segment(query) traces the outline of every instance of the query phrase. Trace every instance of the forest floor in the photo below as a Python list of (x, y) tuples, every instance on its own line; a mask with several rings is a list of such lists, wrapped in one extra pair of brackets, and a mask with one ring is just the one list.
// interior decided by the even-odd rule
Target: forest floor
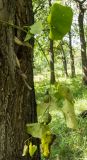
[[(81, 75), (79, 75), (74, 78), (68, 78), (61, 76), (58, 79), (58, 80), (67, 84), (71, 90), (73, 94), (75, 103), (74, 104), (75, 111), (78, 122), (78, 129), (76, 130), (71, 129), (67, 127), (63, 116), (58, 110), (55, 110), (51, 111), (52, 116), (52, 120), (50, 125), (53, 132), (54, 133), (55, 133), (57, 137), (53, 145), (52, 144), (50, 160), (87, 160), (87, 117), (83, 118), (80, 116), (78, 115), (85, 110), (87, 110), (87, 86), (84, 86), (82, 83)], [(44, 80), (44, 76), (43, 76), (37, 75), (39, 76), (35, 76), (35, 82), (36, 94), (37, 104), (42, 103), (44, 96), (45, 93), (48, 88), (52, 86), (49, 85), (49, 79), (47, 75)], [(54, 107), (55, 109), (55, 104), (52, 104)]]

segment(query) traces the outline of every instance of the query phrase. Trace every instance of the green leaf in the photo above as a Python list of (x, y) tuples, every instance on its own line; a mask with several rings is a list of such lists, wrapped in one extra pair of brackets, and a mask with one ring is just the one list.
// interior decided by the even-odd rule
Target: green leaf
[(24, 42), (29, 41), (32, 36), (33, 35), (29, 32), (31, 31), (28, 31), (24, 40)]
[(44, 125), (39, 123), (31, 123), (33, 124), (28, 124), (26, 125), (27, 133), (32, 135), (33, 137), (40, 138), (42, 137), (42, 134), (48, 131), (49, 131), (49, 126), (48, 125)]
[(46, 124), (46, 125), (50, 123), (52, 119), (51, 115), (47, 110), (41, 117), (40, 115), (39, 122), (45, 124)]
[(77, 128), (77, 121), (74, 109), (74, 105), (71, 103), (66, 99), (64, 100), (66, 101), (64, 101), (62, 110), (64, 114), (65, 119), (66, 121), (67, 127), (75, 129)]
[(48, 17), (48, 22), (50, 25), (50, 31), (49, 35), (50, 39), (56, 40), (60, 40), (64, 37), (67, 32), (69, 32), (71, 26), (73, 15), (72, 9), (70, 7), (61, 5), (57, 3), (55, 3), (51, 8), (51, 12), (49, 16)]
[(37, 107), (37, 113), (38, 117), (43, 115), (45, 111), (46, 111), (49, 105), (48, 103), (43, 103), (45, 102), (38, 104)]
[(41, 21), (39, 21), (35, 23), (31, 26), (30, 27), (30, 33), (33, 34), (39, 34), (42, 30), (43, 29)]

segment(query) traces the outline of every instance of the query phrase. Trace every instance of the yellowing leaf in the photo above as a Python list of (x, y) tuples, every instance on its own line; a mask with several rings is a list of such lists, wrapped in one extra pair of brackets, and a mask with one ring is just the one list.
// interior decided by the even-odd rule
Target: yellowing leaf
[(74, 109), (74, 105), (71, 103), (66, 99), (65, 99), (63, 103), (63, 107), (62, 110), (64, 114), (67, 126), (67, 127), (75, 129), (77, 128), (77, 121)]
[(26, 156), (28, 152), (28, 145), (25, 144), (23, 149), (23, 153), (22, 156)]
[(45, 144), (44, 147), (43, 153), (44, 157), (48, 158), (50, 153), (48, 144)]
[(16, 63), (18, 68), (20, 68), (20, 63), (18, 58), (17, 57), (16, 55)]
[(32, 48), (32, 45), (31, 44), (27, 42), (23, 42), (20, 40), (18, 40), (20, 39), (15, 36), (14, 40), (17, 45), (24, 46), (29, 47), (27, 48)]
[(36, 145), (32, 145), (32, 142), (30, 142), (29, 147), (29, 153), (32, 158), (35, 153), (37, 149), (37, 146)]
[(14, 40), (16, 44), (21, 45), (23, 45), (21, 41), (22, 40), (18, 40), (20, 39), (15, 36)]

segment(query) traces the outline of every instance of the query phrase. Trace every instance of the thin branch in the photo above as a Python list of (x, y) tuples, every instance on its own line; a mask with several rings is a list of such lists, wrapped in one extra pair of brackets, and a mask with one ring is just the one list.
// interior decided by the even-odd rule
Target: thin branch
[(85, 2), (87, 1), (85, 0), (81, 1), (77, 0), (73, 0), (77, 3), (82, 4)]
[(77, 3), (81, 3), (81, 1), (77, 0), (73, 0)]
[(35, 39), (38, 44), (38, 45), (40, 48), (45, 58), (48, 63), (49, 66), (50, 64), (45, 53), (44, 52), (44, 51), (41, 45), (37, 39)]
[(81, 3), (83, 4), (83, 3), (87, 1), (85, 0), (83, 0)]
[(27, 31), (23, 29), (23, 28), (9, 22), (8, 22), (1, 20), (0, 19), (0, 23), (2, 23), (4, 25), (8, 25), (12, 27), (22, 31), (27, 33)]

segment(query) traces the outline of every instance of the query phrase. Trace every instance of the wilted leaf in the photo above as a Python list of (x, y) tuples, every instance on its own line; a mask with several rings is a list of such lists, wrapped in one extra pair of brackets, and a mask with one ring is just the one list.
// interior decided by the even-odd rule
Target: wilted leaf
[(64, 114), (67, 126), (67, 127), (75, 129), (77, 128), (77, 121), (74, 109), (74, 105), (71, 103), (66, 99), (65, 99), (63, 103), (63, 107), (62, 110)]
[(32, 48), (32, 45), (31, 44), (27, 42), (23, 42), (20, 40), (18, 40), (20, 39), (15, 36), (14, 40), (17, 45), (23, 46), (27, 46), (28, 48)]
[(32, 135), (33, 137), (40, 138), (42, 137), (42, 134), (48, 131), (49, 131), (49, 126), (48, 125), (44, 125), (39, 123), (31, 123), (33, 124), (28, 124), (26, 125), (27, 133)]
[(23, 149), (23, 153), (22, 156), (26, 156), (28, 152), (28, 145), (25, 144)]
[(16, 44), (20, 45), (24, 45), (23, 44), (21, 40), (18, 40), (20, 39), (15, 36), (14, 40)]
[(20, 63), (18, 58), (17, 57), (16, 55), (16, 63), (18, 67), (19, 69), (20, 67)]
[(29, 153), (32, 158), (35, 153), (37, 149), (37, 146), (36, 145), (32, 145), (32, 142), (30, 142), (29, 147)]
[(50, 152), (50, 148), (52, 144), (56, 137), (55, 135), (50, 132), (52, 131), (47, 131), (49, 132), (45, 132), (45, 134), (43, 133), (41, 140), (41, 146), (42, 152), (44, 156), (44, 157), (49, 158)]

